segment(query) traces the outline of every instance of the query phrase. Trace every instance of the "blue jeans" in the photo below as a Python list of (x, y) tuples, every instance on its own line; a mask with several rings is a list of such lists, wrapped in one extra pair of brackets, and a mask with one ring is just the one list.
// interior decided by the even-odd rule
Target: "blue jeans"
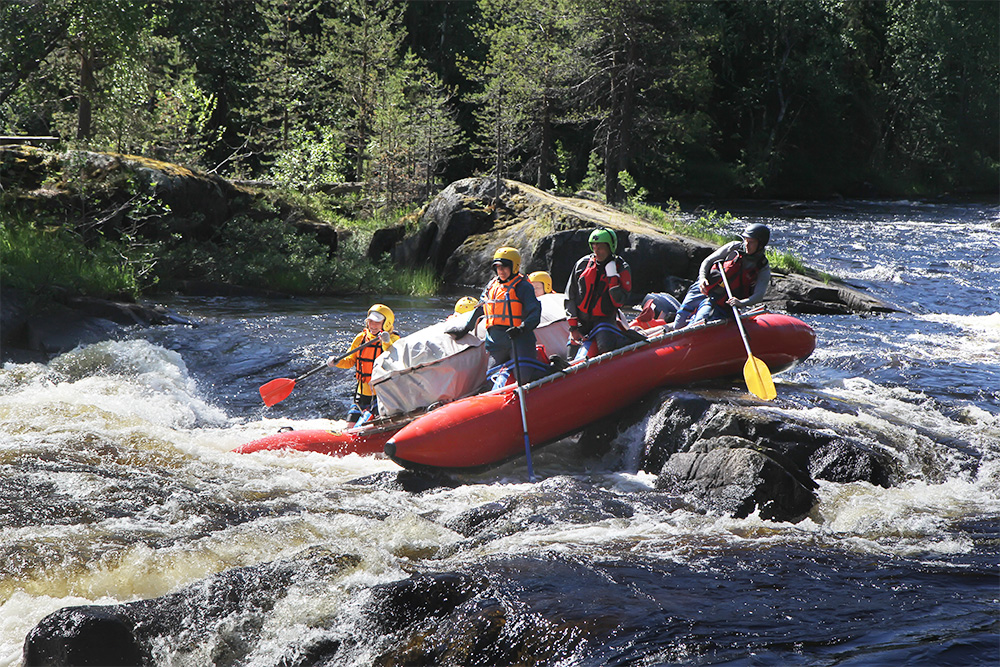
[(697, 324), (703, 321), (725, 318), (731, 310), (728, 305), (717, 305), (706, 295), (701, 292), (698, 282), (694, 282), (689, 288), (677, 312), (672, 328), (676, 330), (692, 324)]

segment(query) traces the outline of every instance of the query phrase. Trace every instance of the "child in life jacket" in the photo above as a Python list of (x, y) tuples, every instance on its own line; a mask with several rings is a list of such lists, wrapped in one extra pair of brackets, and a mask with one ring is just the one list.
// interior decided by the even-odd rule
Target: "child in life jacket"
[(359, 421), (363, 422), (370, 418), (378, 416), (378, 407), (373, 388), (370, 383), (375, 359), (384, 351), (388, 351), (400, 336), (393, 331), (394, 319), (393, 311), (383, 304), (375, 304), (368, 311), (364, 328), (355, 338), (350, 347), (353, 352), (343, 358), (330, 357), (327, 362), (329, 366), (347, 369), (353, 367), (355, 371), (356, 385), (353, 404), (346, 417), (347, 429), (355, 426)]

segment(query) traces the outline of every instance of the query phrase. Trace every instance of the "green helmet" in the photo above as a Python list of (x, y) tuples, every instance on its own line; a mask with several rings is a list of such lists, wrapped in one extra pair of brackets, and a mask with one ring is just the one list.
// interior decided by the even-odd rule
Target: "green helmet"
[(617, 235), (612, 231), (605, 228), (598, 228), (591, 233), (588, 242), (589, 244), (600, 243), (607, 243), (609, 246), (613, 255), (617, 249)]

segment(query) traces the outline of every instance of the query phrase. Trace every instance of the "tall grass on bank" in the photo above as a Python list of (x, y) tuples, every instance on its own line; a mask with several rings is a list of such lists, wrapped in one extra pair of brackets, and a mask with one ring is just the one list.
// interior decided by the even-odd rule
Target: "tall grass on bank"
[(182, 288), (182, 280), (218, 282), (293, 294), (343, 294), (368, 293), (428, 296), (438, 293), (441, 285), (432, 268), (405, 269), (394, 266), (388, 256), (372, 262), (366, 255), (371, 231), (354, 231), (335, 253), (310, 235), (298, 233), (277, 219), (254, 220), (239, 216), (226, 223), (214, 239), (196, 242), (176, 235), (168, 239), (140, 244), (127, 237), (114, 241), (101, 236), (85, 242), (81, 236), (67, 227), (10, 219), (0, 220), (0, 285), (16, 288), (44, 297), (59, 292), (100, 297), (136, 299), (154, 285), (167, 290)]
[[(636, 201), (630, 201), (626, 208), (628, 212), (654, 223), (666, 231), (674, 232), (709, 242), (720, 246), (732, 240), (725, 232), (737, 219), (728, 212), (720, 213), (714, 210), (704, 212), (692, 222), (685, 221), (680, 212), (678, 203), (672, 200), (666, 204), (666, 209)], [(767, 247), (766, 255), (773, 269), (781, 272), (807, 275), (814, 274), (824, 281), (829, 281), (833, 276), (812, 271), (795, 254)]]
[(13, 219), (2, 219), (0, 223), (0, 285), (21, 289), (31, 293), (43, 293), (61, 290), (76, 294), (104, 297), (124, 297), (135, 298), (140, 292), (139, 269), (129, 258), (121, 246), (102, 237), (86, 242), (81, 236), (62, 226), (50, 226)]

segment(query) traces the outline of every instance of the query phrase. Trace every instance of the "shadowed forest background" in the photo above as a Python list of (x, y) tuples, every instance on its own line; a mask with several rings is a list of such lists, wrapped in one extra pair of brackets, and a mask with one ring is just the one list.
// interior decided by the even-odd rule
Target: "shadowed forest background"
[(193, 166), (232, 179), (258, 180), (298, 189), (321, 189), (327, 183), (362, 182), (367, 202), (384, 210), (419, 202), (458, 177), (496, 173), (554, 191), (597, 190), (613, 203), (629, 198), (663, 201), (673, 197), (851, 197), (997, 193), (1000, 144), (1000, 2), (934, 0), (760, 0), (752, 2), (649, 0), (499, 0), (420, 2), (381, 0), (8, 0), (0, 4), (0, 132), (7, 135), (55, 135), (63, 147), (135, 154)]

